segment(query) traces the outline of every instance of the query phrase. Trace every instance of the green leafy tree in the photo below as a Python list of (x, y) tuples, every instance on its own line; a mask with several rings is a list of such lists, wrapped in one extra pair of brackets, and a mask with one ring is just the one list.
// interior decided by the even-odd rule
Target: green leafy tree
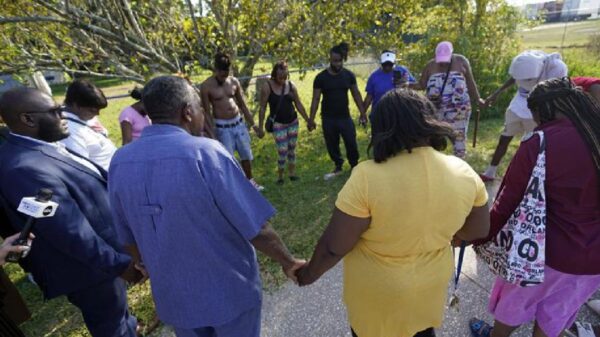
[(505, 0), (399, 1), (367, 0), (359, 1), (337, 0), (326, 1), (318, 0), (157, 0), (153, 1), (121, 0), (0, 0), (0, 6), (3, 10), (0, 19), (0, 72), (15, 73), (34, 70), (60, 70), (71, 74), (123, 78), (142, 81), (158, 73), (184, 73), (192, 75), (210, 67), (213, 54), (219, 50), (228, 52), (234, 60), (234, 74), (244, 77), (251, 76), (260, 60), (266, 56), (274, 59), (285, 58), (298, 67), (308, 67), (326, 61), (328, 48), (344, 40), (351, 44), (351, 55), (376, 56), (383, 49), (394, 49), (416, 74), (432, 55), (436, 43), (442, 40), (453, 40), (457, 51), (470, 58), (477, 80), (493, 85), (502, 81), (508, 63), (518, 48), (515, 31), (521, 18), (517, 11), (506, 4)]

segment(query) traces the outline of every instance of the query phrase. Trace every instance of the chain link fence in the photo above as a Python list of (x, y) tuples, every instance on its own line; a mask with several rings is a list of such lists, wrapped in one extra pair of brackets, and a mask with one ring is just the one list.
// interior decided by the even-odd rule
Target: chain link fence
[[(313, 82), (316, 75), (322, 70), (328, 67), (328, 64), (320, 64), (309, 68), (297, 69), (289, 68), (290, 80), (294, 83), (308, 112), (311, 98)], [(344, 66), (356, 75), (359, 86), (359, 90), (364, 93), (364, 85), (369, 75), (380, 66), (376, 60), (367, 58), (351, 58)], [(260, 89), (265, 81), (270, 78), (270, 68), (268, 71), (251, 77), (239, 77), (238, 80), (249, 80), (249, 84), (245, 92), (247, 102), (251, 111), (258, 111)], [(110, 100), (126, 98), (130, 97), (128, 91), (107, 97)], [(201, 82), (193, 83), (198, 86)], [(264, 65), (261, 70), (265, 68)]]
[[(290, 69), (290, 81), (294, 84), (298, 91), (301, 99), (307, 111), (309, 110), (312, 96), (313, 86), (314, 79), (319, 72), (328, 67), (328, 64), (324, 64), (305, 69)], [(351, 71), (356, 75), (359, 89), (365, 97), (364, 88), (367, 79), (371, 73), (379, 67), (379, 63), (373, 60), (368, 60), (352, 59), (343, 66)], [(250, 78), (250, 83), (246, 91), (246, 96), (249, 107), (252, 111), (258, 111), (260, 98), (260, 91), (265, 82), (270, 78), (270, 70), (268, 74), (263, 74)]]

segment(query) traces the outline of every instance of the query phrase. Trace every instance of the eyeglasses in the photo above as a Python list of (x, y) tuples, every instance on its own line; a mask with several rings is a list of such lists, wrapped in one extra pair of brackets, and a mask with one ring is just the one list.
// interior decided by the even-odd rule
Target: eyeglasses
[(47, 110), (37, 111), (29, 111), (25, 113), (33, 114), (37, 114), (46, 113), (51, 114), (57, 116), (62, 116), (62, 114), (65, 110), (66, 111), (64, 106), (56, 106), (58, 107), (53, 107)]

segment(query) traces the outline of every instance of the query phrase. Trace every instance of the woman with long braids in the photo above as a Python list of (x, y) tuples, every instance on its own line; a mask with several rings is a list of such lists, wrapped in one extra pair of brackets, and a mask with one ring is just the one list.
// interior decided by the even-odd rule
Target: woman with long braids
[[(545, 184), (546, 226), (544, 281), (538, 285), (530, 287), (521, 287), (497, 278), (492, 290), (489, 309), (496, 319), (493, 327), (480, 320), (472, 319), (470, 325), (474, 336), (508, 337), (519, 325), (535, 320), (533, 337), (557, 337), (574, 322), (578, 309), (600, 286), (600, 106), (566, 77), (552, 79), (538, 84), (528, 97), (528, 105), (538, 126), (536, 130), (543, 132), (545, 140), (546, 166)], [(523, 198), (540, 149), (540, 138), (537, 134), (522, 142), (507, 171), (492, 209), (490, 218), (492, 227), (488, 240), (494, 237), (504, 225)]]
[(488, 196), (483, 182), (468, 164), (461, 159), (441, 153), (455, 134), (450, 125), (436, 120), (433, 114), (434, 106), (424, 97), (411, 90), (397, 89), (387, 92), (375, 107), (372, 122), (372, 159), (358, 164), (338, 196), (330, 223), (319, 241), (309, 264), (298, 272), (299, 285), (309, 285), (344, 257), (344, 298), (353, 335), (360, 337), (434, 337), (434, 328), (441, 325), (444, 314), (448, 285), (453, 269), (453, 261), (450, 243), (452, 239), (469, 240), (485, 237), (489, 230)]

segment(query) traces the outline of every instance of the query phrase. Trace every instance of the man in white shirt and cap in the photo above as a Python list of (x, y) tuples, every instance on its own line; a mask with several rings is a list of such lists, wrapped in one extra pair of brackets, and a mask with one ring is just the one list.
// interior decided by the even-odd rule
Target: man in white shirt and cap
[(495, 151), (490, 164), (484, 173), (480, 174), (483, 181), (491, 181), (495, 180), (499, 163), (505, 154), (512, 139), (517, 135), (529, 134), (537, 126), (527, 105), (527, 98), (530, 92), (538, 83), (552, 78), (565, 77), (568, 72), (567, 65), (563, 62), (559, 53), (554, 53), (548, 54), (542, 51), (534, 50), (529, 50), (523, 52), (515, 57), (512, 61), (509, 71), (510, 79), (505, 82), (502, 87), (497, 90), (485, 100), (487, 106), (494, 102), (500, 94), (516, 83), (519, 89), (511, 101), (506, 111), (504, 129), (501, 134)]

